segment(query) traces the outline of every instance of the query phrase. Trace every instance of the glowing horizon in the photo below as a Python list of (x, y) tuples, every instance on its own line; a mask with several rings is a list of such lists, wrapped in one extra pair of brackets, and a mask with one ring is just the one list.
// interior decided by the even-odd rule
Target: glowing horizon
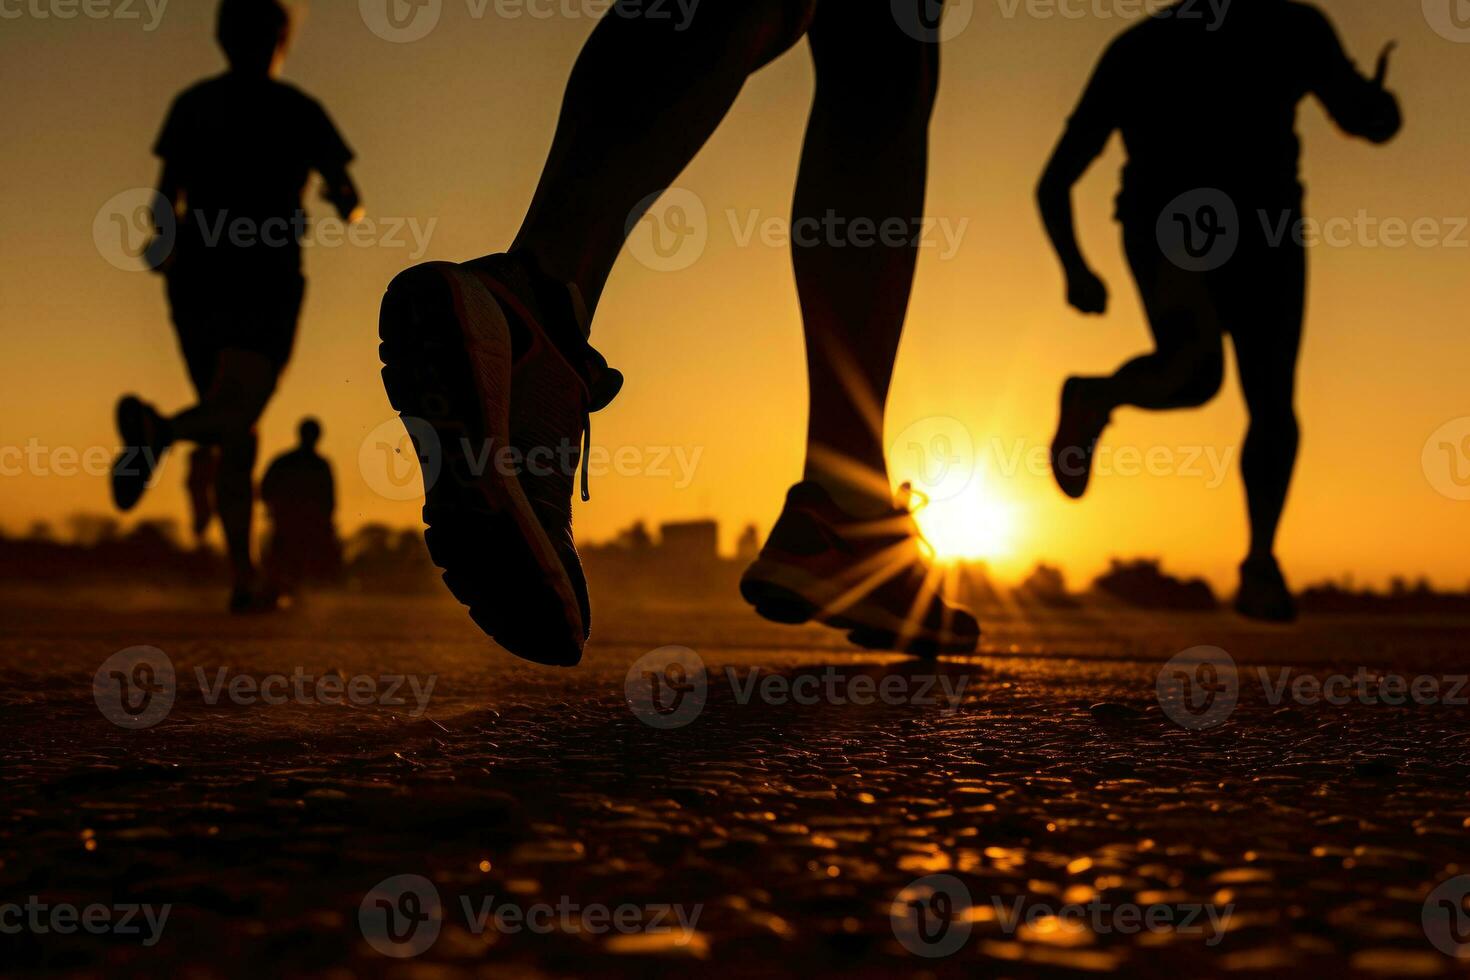
[[(1073, 584), (1089, 581), (1113, 556), (1162, 555), (1167, 568), (1230, 588), (1247, 536), (1237, 468), (1245, 415), (1232, 375), (1218, 401), (1202, 411), (1155, 415), (1122, 411), (1105, 440), (1111, 456), (1084, 502), (1064, 500), (1037, 459), (1051, 439), (1059, 387), (1066, 374), (1104, 372), (1146, 348), (1146, 333), (1110, 218), (1120, 156), (1116, 144), (1077, 190), (1083, 245), (1113, 291), (1113, 312), (1098, 322), (1070, 314), (1032, 202), (1032, 186), (1097, 56), (1125, 19), (1026, 17), (1026, 5), (977, 5), (970, 26), (946, 45), (927, 205), (933, 244), (924, 250), (884, 429), (894, 484), (911, 479), (930, 502), (916, 517), (942, 557), (983, 555), (998, 578), (1018, 579), (1039, 560), (1061, 566)], [(1279, 551), (1294, 585), (1351, 574), (1369, 584), (1403, 573), (1459, 589), (1470, 576), (1460, 543), (1470, 537), (1470, 506), (1432, 467), (1446, 425), (1470, 417), (1463, 365), (1470, 362), (1470, 280), (1452, 226), (1470, 212), (1469, 141), (1460, 108), (1470, 100), (1470, 47), (1434, 32), (1418, 7), (1336, 3), (1326, 8), (1360, 64), (1397, 38), (1391, 85), (1404, 101), (1406, 131), (1382, 150), (1341, 138), (1310, 99), (1300, 114), (1309, 215), (1348, 224), (1350, 244), (1314, 247), (1299, 403), (1305, 441)], [(360, 157), (354, 169), (374, 224), (366, 245), (331, 244), (327, 226), (306, 254), (308, 295), (295, 359), (263, 424), (262, 461), (288, 447), (302, 415), (324, 420), (324, 451), (337, 465), (342, 532), (370, 523), (415, 526), (419, 504), (397, 492), (385, 496), (358, 465), (363, 444), (393, 418), (377, 376), (376, 318), (381, 289), (397, 271), (421, 259), (465, 259), (506, 246), (518, 225), (548, 147), (566, 75), (591, 23), (583, 19), (477, 19), (450, 3), (437, 30), (415, 43), (389, 44), (364, 27), (355, 4), (314, 5), (284, 76), (323, 101)], [(703, 240), (693, 261), (673, 268), (631, 247), (616, 268), (596, 324), (596, 343), (630, 379), (622, 398), (594, 419), (593, 440), (607, 458), (575, 520), (585, 541), (605, 541), (635, 520), (718, 519), (726, 552), (745, 523), (768, 530), (789, 485), (801, 477), (806, 405), (802, 338), (788, 251), (782, 239), (811, 90), (809, 58), (799, 49), (753, 78), (723, 127), (675, 186), (704, 211)], [(106, 202), (157, 177), (149, 149), (174, 94), (218, 69), (212, 3), (171, 7), (153, 31), (114, 21), (6, 20), (7, 131), (28, 134), (1, 149), (6, 255), (1, 315), (12, 353), (2, 368), (9, 448), (35, 441), (50, 453), (112, 447), (112, 403), (133, 390), (175, 410), (190, 398), (157, 278), (116, 268), (99, 253), (92, 226)], [(105, 478), (43, 474), (26, 462), (3, 485), (7, 528), (109, 510)], [(181, 466), (171, 466), (137, 517), (182, 515)], [(1433, 220), (1444, 234), (1436, 246), (1384, 244), (1382, 222)], [(936, 465), (957, 460), (972, 479), (959, 488)], [(84, 78), (45, 70), (61, 62), (95, 66)], [(1354, 219), (1363, 212), (1378, 222), (1373, 242)], [(643, 462), (619, 469), (619, 451)]]

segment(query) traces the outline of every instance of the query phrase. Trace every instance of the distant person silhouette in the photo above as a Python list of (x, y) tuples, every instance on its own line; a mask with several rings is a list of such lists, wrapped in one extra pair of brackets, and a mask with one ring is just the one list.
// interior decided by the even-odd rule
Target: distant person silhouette
[(179, 343), (200, 402), (169, 418), (133, 395), (120, 400), (116, 418), (125, 450), (113, 470), (113, 494), (119, 509), (132, 510), (146, 490), (162, 453), (176, 441), (196, 443), (189, 483), (196, 533), (206, 528), (216, 501), (226, 536), (234, 578), (231, 609), (244, 613), (271, 606), (251, 558), (253, 478), (257, 447), (255, 428), (291, 355), (304, 291), (301, 269), (302, 195), (311, 171), (322, 175), (324, 196), (347, 221), (360, 215), (359, 195), (346, 170), (353, 155), (319, 103), (279, 79), (290, 36), (289, 12), (275, 0), (224, 0), (219, 9), (218, 38), (230, 70), (187, 89), (174, 103), (154, 150), (164, 163), (159, 188), (160, 208), (172, 208), (175, 215), (158, 214), (160, 227), (177, 217), (177, 241), (161, 264)]
[(1068, 302), (1085, 314), (1102, 314), (1107, 304), (1107, 288), (1082, 257), (1075, 235), (1070, 191), (1118, 129), (1129, 157), (1116, 207), (1127, 255), (1157, 347), (1126, 364), (1110, 377), (1072, 377), (1063, 388), (1060, 424), (1052, 450), (1053, 471), (1064, 493), (1079, 498), (1087, 487), (1095, 445), (1116, 407), (1162, 410), (1199, 407), (1214, 398), (1223, 380), (1223, 333), (1232, 336), (1250, 421), (1242, 457), (1252, 541), (1242, 568), (1236, 609), (1253, 618), (1287, 622), (1296, 615), (1293, 600), (1275, 557), (1275, 540), (1298, 449), (1295, 378), (1304, 309), (1306, 264), (1298, 227), (1303, 191), (1298, 176), (1297, 105), (1314, 93), (1342, 131), (1380, 144), (1391, 139), (1401, 126), (1397, 100), (1384, 89), (1389, 49), (1384, 49), (1375, 79), (1364, 78), (1346, 56), (1328, 19), (1314, 7), (1285, 0), (1237, 0), (1219, 22), (1188, 14), (1199, 5), (1173, 6), (1122, 34), (1105, 52), (1041, 179), (1038, 196), (1045, 224), (1065, 271)]
[[(625, 239), (711, 136), (753, 73), (807, 37), (818, 78), (793, 205), (798, 228), (826, 219), (916, 222), (924, 211), (929, 123), (938, 78), (937, 5), (931, 0), (703, 0), (686, 18), (658, 15), (635, 0), (620, 0), (595, 27), (571, 74), (555, 139), (528, 214), (509, 252), (457, 265), (436, 262), (406, 270), (389, 286), (380, 319), (385, 386), (401, 415), (429, 423), (448, 457), (426, 493), (426, 540), (448, 586), (484, 630), (520, 657), (548, 664), (575, 665), (589, 636), (591, 609), (571, 527), (571, 498), (591, 415), (618, 395), (623, 379), (588, 342), (591, 320)], [(883, 444), (883, 412), (916, 266), (917, 234), (860, 244), (820, 233), (793, 254), (807, 344), (810, 405), (806, 470), (741, 589), (761, 614), (784, 622), (819, 621), (847, 631), (861, 644), (927, 652), (974, 649), (979, 631), (973, 616), (940, 600), (911, 515), (891, 495)], [(524, 466), (475, 466), (459, 452), (466, 439), (477, 450), (512, 445)]]
[(336, 503), (335, 487), (331, 464), (316, 451), (323, 430), (317, 420), (308, 417), (298, 427), (299, 443), (296, 448), (279, 456), (269, 465), (261, 482), (261, 497), (270, 518), (270, 530), (264, 561), (267, 581), (273, 594), (294, 595), (304, 583), (332, 581), (341, 571), (341, 549), (334, 522)]

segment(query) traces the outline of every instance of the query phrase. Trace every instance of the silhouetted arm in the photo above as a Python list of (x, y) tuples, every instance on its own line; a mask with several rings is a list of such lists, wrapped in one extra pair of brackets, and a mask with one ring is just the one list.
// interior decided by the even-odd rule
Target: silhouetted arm
[(1344, 50), (1334, 29), (1325, 16), (1314, 9), (1308, 10), (1310, 86), (1331, 117), (1344, 132), (1382, 145), (1397, 135), (1402, 123), (1399, 105), (1394, 95), (1385, 89), (1388, 56), (1394, 45), (1386, 47), (1379, 59), (1376, 77), (1371, 79), (1361, 74)]
[(341, 167), (322, 171), (323, 184), (322, 191), (322, 198), (332, 204), (341, 218), (352, 224), (365, 218), (365, 209), (362, 204), (358, 189), (347, 171), (347, 167), (344, 163)]
[(323, 177), (322, 199), (332, 204), (341, 218), (349, 222), (359, 222), (365, 215), (359, 192), (348, 172), (348, 166), (354, 158), (354, 154), (323, 107), (312, 100), (309, 105), (310, 116), (307, 126), (311, 141), (311, 160), (314, 167)]
[(1037, 198), (1043, 222), (1066, 275), (1068, 302), (1083, 313), (1103, 313), (1107, 304), (1107, 288), (1086, 262), (1077, 240), (1071, 194), (1073, 187), (1102, 152), (1116, 125), (1107, 92), (1114, 54), (1111, 48), (1100, 63), (1044, 171), (1037, 188)]
[(186, 211), (186, 192), (177, 165), (165, 159), (160, 173), (153, 205), (153, 225), (158, 231), (148, 245), (145, 258), (150, 268), (157, 273), (166, 274), (172, 266), (173, 256), (172, 247), (176, 236), (162, 233), (163, 229), (171, 227)]
[(171, 106), (152, 150), (162, 163), (153, 204), (153, 224), (156, 232), (145, 253), (145, 259), (152, 270), (161, 274), (170, 273), (174, 259), (173, 246), (178, 236), (168, 233), (168, 229), (175, 229), (187, 212), (191, 153), (196, 144), (197, 118), (195, 90), (189, 90), (177, 97)]

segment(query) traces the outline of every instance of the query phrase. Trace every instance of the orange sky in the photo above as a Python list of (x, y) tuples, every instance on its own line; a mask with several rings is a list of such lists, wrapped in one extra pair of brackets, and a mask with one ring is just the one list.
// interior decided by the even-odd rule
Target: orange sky
[[(946, 45), (928, 213), (935, 221), (935, 247), (925, 250), (889, 412), (894, 466), (913, 476), (915, 444), (945, 450), (964, 475), (978, 457), (980, 499), (967, 506), (941, 483), (930, 528), (990, 552), (1003, 575), (1020, 574), (1039, 557), (1060, 561), (1079, 584), (1115, 554), (1163, 554), (1171, 567), (1228, 584), (1245, 543), (1244, 499), (1234, 469), (1245, 418), (1233, 381), (1208, 409), (1163, 415), (1121, 411), (1107, 442), (1117, 456), (1083, 504), (1065, 501), (1033, 460), (1052, 434), (1057, 386), (1067, 373), (1108, 371), (1148, 342), (1109, 218), (1121, 155), (1115, 144), (1078, 190), (1083, 243), (1115, 295), (1105, 321), (1070, 314), (1031, 200), (1035, 179), (1098, 53), (1127, 20), (1128, 3), (1070, 0), (1077, 17), (1040, 16), (1056, 4), (975, 1), (969, 26)], [(1447, 473), (1423, 462), (1425, 443), (1442, 425), (1470, 416), (1470, 299), (1467, 165), (1470, 46), (1432, 31), (1418, 3), (1336, 2), (1325, 5), (1355, 56), (1367, 62), (1387, 39), (1400, 42), (1391, 81), (1405, 103), (1406, 131), (1386, 150), (1340, 139), (1312, 102), (1302, 112), (1309, 213), (1319, 218), (1431, 220), (1444, 245), (1389, 247), (1357, 233), (1351, 245), (1315, 247), (1300, 400), (1305, 447), (1280, 546), (1285, 569), (1299, 583), (1352, 571), (1363, 581), (1423, 572), (1459, 588), (1470, 578), (1470, 504), (1439, 492)], [(94, 244), (93, 221), (110, 198), (155, 179), (149, 148), (173, 93), (220, 66), (211, 40), (213, 3), (169, 3), (155, 25), (145, 3), (139, 20), (35, 17), (51, 0), (0, 3), (5, 142), (0, 147), (0, 323), (8, 356), (0, 363), (1, 447), (39, 447), (41, 464), (4, 457), (4, 523), (11, 528), (109, 507), (105, 478), (67, 472), (67, 450), (112, 446), (111, 409), (118, 394), (133, 389), (171, 409), (189, 398), (157, 278), (113, 268)], [(365, 437), (392, 416), (377, 377), (376, 311), (383, 284), (416, 257), (411, 226), (428, 238), (423, 258), (462, 259), (504, 247), (515, 232), (549, 142), (566, 73), (592, 23), (580, 2), (547, 5), (577, 16), (505, 17), (495, 12), (520, 8), (445, 0), (439, 27), (416, 43), (392, 44), (368, 31), (354, 2), (314, 3), (286, 76), (325, 102), (361, 158), (355, 169), (372, 215), (406, 225), (398, 241), (308, 250), (309, 292), (296, 359), (262, 427), (267, 453), (285, 447), (301, 414), (320, 415), (338, 469), (344, 530), (366, 521), (413, 524), (418, 505), (377, 494), (356, 463)], [(688, 268), (660, 272), (625, 254), (606, 293), (594, 340), (630, 380), (616, 406), (596, 418), (594, 439), (614, 459), (666, 462), (649, 474), (609, 465), (576, 515), (582, 536), (603, 539), (634, 519), (721, 518), (729, 539), (750, 519), (767, 528), (800, 468), (806, 409), (801, 333), (787, 251), (746, 229), (787, 212), (812, 80), (806, 52), (798, 49), (752, 80), (727, 123), (678, 183), (705, 207), (707, 245)], [(181, 514), (179, 458), (140, 513)]]

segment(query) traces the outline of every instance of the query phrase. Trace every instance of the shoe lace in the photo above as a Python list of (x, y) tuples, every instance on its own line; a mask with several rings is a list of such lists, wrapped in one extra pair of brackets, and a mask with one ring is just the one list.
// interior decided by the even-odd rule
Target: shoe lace
[[(895, 502), (897, 510), (912, 517), (931, 503), (931, 497), (914, 488), (912, 482), (906, 481), (899, 487)], [(914, 525), (914, 540), (927, 561), (934, 561), (938, 552), (920, 529), (915, 520)]]
[(588, 459), (591, 447), (591, 413), (589, 409), (584, 414), (584, 433), (582, 451), (580, 463), (580, 486), (581, 498), (583, 502), (590, 502), (590, 481), (588, 469)]

